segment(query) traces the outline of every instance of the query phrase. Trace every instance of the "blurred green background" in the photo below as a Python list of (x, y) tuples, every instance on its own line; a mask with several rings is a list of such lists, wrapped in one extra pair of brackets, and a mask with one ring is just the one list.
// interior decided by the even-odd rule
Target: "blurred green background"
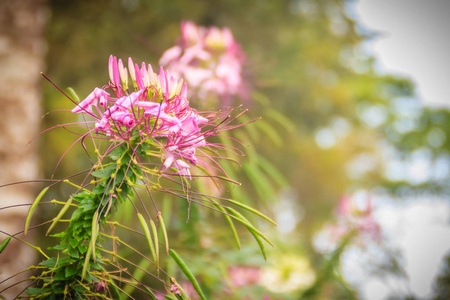
[[(364, 45), (377, 35), (360, 26), (351, 16), (352, 1), (294, 1), (246, 0), (152, 1), (134, 0), (65, 1), (48, 1), (51, 15), (46, 32), (48, 51), (45, 73), (62, 89), (72, 87), (82, 99), (94, 89), (108, 82), (107, 59), (112, 54), (124, 60), (131, 56), (136, 63), (144, 61), (156, 67), (163, 52), (173, 45), (180, 33), (180, 21), (191, 20), (202, 26), (229, 27), (247, 55), (245, 74), (254, 90), (247, 118), (263, 117), (262, 121), (244, 127), (236, 133), (236, 138), (243, 138), (246, 156), (241, 158), (243, 168), (234, 170), (242, 187), (227, 187), (228, 195), (259, 209), (280, 224), (277, 228), (259, 224), (275, 243), (275, 247), (268, 250), (268, 263), (264, 260), (251, 236), (243, 235), (242, 250), (237, 250), (225, 221), (213, 221), (217, 216), (200, 208), (192, 208), (190, 222), (186, 224), (186, 205), (176, 201), (170, 202), (171, 244), (183, 255), (211, 299), (299, 299), (358, 299), (363, 297), (355, 285), (339, 271), (340, 253), (319, 251), (314, 245), (315, 236), (323, 229), (324, 224), (334, 222), (336, 205), (344, 195), (371, 194), (376, 207), (378, 198), (400, 202), (419, 197), (448, 199), (449, 183), (450, 115), (447, 109), (424, 107), (417, 98), (413, 84), (409, 79), (380, 74), (374, 70), (374, 59)], [(59, 158), (77, 137), (60, 128), (40, 138), (46, 178), (50, 177)], [(390, 248), (388, 238), (376, 244), (381, 249), (389, 248), (379, 257), (373, 253), (364, 276), (395, 276), (404, 278), (401, 254)], [(89, 163), (81, 146), (76, 145), (57, 169), (56, 177), (60, 178), (89, 167)], [(255, 267), (263, 280), (232, 288), (229, 266)], [(60, 92), (43, 80), (45, 112), (74, 106)], [(398, 170), (417, 160), (431, 165), (431, 172), (419, 180)], [(77, 120), (75, 115), (65, 111), (49, 113), (44, 119), (43, 128)], [(432, 296), (442, 300), (449, 294), (448, 275), (438, 280)], [(396, 293), (394, 288), (392, 299), (415, 299), (412, 292)], [(55, 190), (53, 197), (66, 197), (68, 192), (62, 187), (59, 196)], [(52, 215), (43, 213), (43, 220)], [(127, 219), (126, 210), (120, 218)], [(191, 99), (191, 106), (195, 107), (195, 100)], [(168, 268), (176, 273), (168, 261)]]

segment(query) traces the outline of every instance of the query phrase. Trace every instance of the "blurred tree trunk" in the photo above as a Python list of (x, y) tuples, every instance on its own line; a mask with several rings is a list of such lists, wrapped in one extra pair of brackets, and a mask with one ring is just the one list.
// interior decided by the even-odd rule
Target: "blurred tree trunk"
[[(0, 7), (0, 141), (0, 185), (8, 183), (34, 179), (38, 178), (40, 170), (37, 143), (26, 145), (39, 131), (41, 120), (41, 88), (42, 78), (40, 74), (43, 70), (46, 47), (44, 36), (44, 27), (48, 18), (47, 4), (45, 0), (0, 0)], [(13, 239), (5, 250), (0, 256), (0, 282), (35, 263), (36, 253), (32, 248)], [(0, 189), (0, 207), (32, 202), (36, 196), (36, 185), (21, 184)], [(28, 205), (16, 208), (0, 210), (0, 230), (12, 234), (23, 231)], [(23, 289), (31, 283), (25, 282), (1, 293), (0, 299), (13, 299)], [(0, 291), (24, 278), (19, 276), (0, 285)], [(0, 232), (0, 242), (8, 236)], [(23, 274), (26, 278), (31, 273)], [(23, 234), (17, 236), (23, 239)], [(32, 237), (27, 236), (27, 241)]]

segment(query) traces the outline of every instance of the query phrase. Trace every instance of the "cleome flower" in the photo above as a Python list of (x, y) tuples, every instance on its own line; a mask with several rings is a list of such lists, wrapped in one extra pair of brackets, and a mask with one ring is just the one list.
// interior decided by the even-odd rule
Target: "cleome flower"
[(346, 236), (353, 234), (352, 243), (362, 248), (372, 244), (381, 242), (382, 236), (381, 228), (374, 216), (372, 202), (370, 197), (358, 199), (359, 201), (353, 197), (349, 196), (343, 196), (339, 202), (335, 212), (337, 222), (325, 224), (324, 228), (320, 233), (316, 235), (315, 241), (315, 245), (318, 250), (323, 252), (327, 252), (336, 248), (340, 242), (344, 240)]
[(189, 20), (181, 23), (181, 37), (176, 45), (164, 52), (160, 60), (160, 64), (170, 71), (174, 75), (178, 78), (183, 78), (187, 81), (192, 92), (199, 97), (202, 101), (201, 105), (206, 106), (210, 100), (218, 97), (220, 102), (218, 105), (223, 107), (231, 105), (234, 96), (239, 96), (243, 101), (248, 100), (249, 96), (249, 89), (242, 75), (242, 66), (245, 62), (245, 56), (240, 46), (235, 40), (230, 30), (227, 28), (208, 27), (208, 28), (198, 26)]
[[(92, 117), (95, 121), (85, 121), (90, 125), (94, 125), (91, 130), (112, 140), (127, 142), (134, 141), (138, 136), (138, 144), (147, 143), (163, 150), (161, 172), (174, 168), (178, 174), (186, 178), (191, 178), (190, 165), (196, 165), (199, 161), (196, 153), (198, 148), (207, 146), (206, 138), (228, 128), (224, 128), (230, 123), (222, 121), (221, 126), (215, 126), (214, 122), (222, 117), (217, 113), (200, 113), (190, 107), (187, 97), (187, 85), (181, 80), (176, 79), (161, 67), (158, 75), (154, 72), (152, 67), (143, 63), (140, 67), (128, 58), (128, 70), (123, 65), (122, 60), (111, 55), (109, 59), (109, 67), (110, 83), (102, 88), (97, 88), (75, 107), (70, 111)], [(130, 76), (134, 91), (130, 91), (128, 84), (128, 73)], [(201, 130), (206, 126), (210, 126), (209, 130)]]

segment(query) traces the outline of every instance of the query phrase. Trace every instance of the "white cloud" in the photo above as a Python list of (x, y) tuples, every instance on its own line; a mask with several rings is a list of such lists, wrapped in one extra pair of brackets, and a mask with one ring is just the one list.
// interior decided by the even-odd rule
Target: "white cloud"
[(448, 28), (450, 28), (450, 1), (423, 1), (413, 0), (381, 1), (359, 0), (355, 5), (355, 11), (361, 22), (366, 28), (380, 33), (380, 35), (370, 46), (384, 72), (403, 75), (413, 80), (416, 84), (418, 94), (424, 103), (432, 105), (450, 106), (450, 99), (447, 87), (450, 83), (450, 40), (448, 36)]
[[(363, 299), (373, 300), (384, 299), (388, 296), (394, 294), (413, 295), (420, 298), (429, 298), (432, 294), (432, 287), (445, 256), (449, 254), (450, 246), (450, 227), (448, 223), (450, 216), (450, 204), (444, 200), (429, 200), (424, 199), (398, 203), (392, 200), (387, 200), (375, 210), (375, 217), (381, 227), (383, 232), (387, 234), (387, 244), (391, 247), (400, 251), (402, 258), (402, 266), (408, 278), (392, 277), (380, 278), (359, 275), (358, 283)], [(347, 265), (342, 266), (348, 275), (360, 272), (361, 266), (365, 265), (364, 256), (376, 257), (377, 249), (372, 248), (370, 253), (354, 253), (353, 257), (347, 257)], [(350, 265), (353, 260), (359, 262), (354, 266)], [(351, 278), (346, 278), (351, 281)]]

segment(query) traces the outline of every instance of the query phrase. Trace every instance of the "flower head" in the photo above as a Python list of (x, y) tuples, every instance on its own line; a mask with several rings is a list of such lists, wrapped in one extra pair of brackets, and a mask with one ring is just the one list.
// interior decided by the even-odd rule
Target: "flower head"
[(337, 212), (337, 216), (341, 223), (350, 230), (356, 230), (359, 235), (364, 235), (369, 237), (375, 241), (377, 241), (380, 239), (381, 231), (380, 226), (374, 218), (373, 214), (373, 210), (371, 198), (367, 197), (360, 207), (353, 198), (344, 195), (341, 199), (338, 205)]
[[(187, 178), (191, 178), (190, 165), (196, 165), (199, 161), (196, 153), (198, 148), (207, 146), (206, 138), (215, 134), (224, 128), (216, 126), (209, 130), (201, 130), (206, 126), (212, 125), (219, 115), (212, 113), (200, 113), (190, 107), (187, 97), (187, 85), (181, 80), (176, 79), (167, 71), (160, 67), (159, 74), (154, 73), (152, 67), (143, 63), (140, 67), (129, 58), (127, 71), (121, 59), (117, 60), (115, 56), (110, 56), (109, 61), (110, 83), (102, 88), (97, 88), (75, 107), (72, 112), (88, 115), (95, 119), (92, 131), (116, 141), (131, 142), (138, 144), (146, 143), (160, 150), (154, 152), (159, 154), (162, 160), (161, 171), (176, 169), (175, 173)], [(134, 91), (130, 91), (128, 85), (128, 70), (130, 74)]]
[(378, 243), (381, 239), (382, 234), (380, 226), (373, 216), (373, 209), (371, 199), (370, 197), (358, 199), (359, 200), (365, 200), (362, 202), (357, 202), (354, 197), (344, 196), (340, 200), (335, 213), (337, 222), (333, 223), (329, 223), (325, 225), (324, 230), (317, 235), (315, 241), (315, 245), (318, 250), (326, 252), (337, 247), (339, 242), (343, 242), (347, 236), (352, 235), (352, 242), (356, 243), (359, 246), (364, 247), (369, 243), (373, 242)]
[(244, 100), (248, 100), (249, 96), (249, 89), (242, 75), (242, 66), (245, 62), (245, 56), (240, 46), (235, 40), (230, 30), (226, 28), (209, 27), (207, 28), (198, 26), (192, 22), (188, 21), (181, 23), (181, 37), (176, 45), (164, 52), (160, 60), (160, 64), (164, 66), (173, 73), (176, 77), (185, 79), (188, 83), (192, 92), (198, 96), (202, 101), (201, 105), (206, 106), (211, 99), (215, 99), (220, 101), (220, 106), (228, 106), (232, 104), (233, 97), (238, 96)]

